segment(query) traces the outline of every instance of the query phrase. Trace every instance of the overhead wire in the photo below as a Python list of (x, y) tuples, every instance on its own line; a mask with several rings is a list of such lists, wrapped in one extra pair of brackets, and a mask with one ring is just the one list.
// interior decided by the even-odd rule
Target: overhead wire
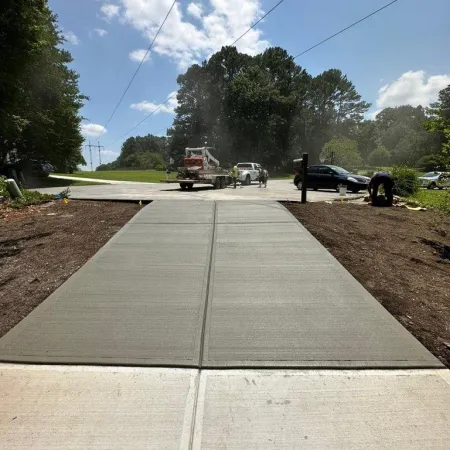
[(141, 68), (144, 63), (156, 40), (167, 20), (174, 7), (178, 0), (174, 0), (163, 21), (157, 31), (154, 37), (142, 59), (138, 67), (134, 73), (131, 79), (114, 109), (106, 123), (103, 127), (102, 130), (98, 136), (98, 138), (102, 136), (118, 109), (122, 102)]
[[(153, 111), (137, 124), (134, 126), (122, 136), (114, 141), (111, 145), (113, 145), (117, 142), (125, 137), (132, 131), (135, 129), (149, 118), (155, 114), (161, 107), (165, 105), (173, 98), (177, 95), (177, 91), (168, 97), (166, 101), (162, 103)], [(257, 21), (253, 24), (241, 35), (231, 44), (228, 46), (233, 46), (258, 24), (271, 13), (280, 5), (285, 1), (281, 0), (276, 4), (266, 13)]]
[(339, 35), (358, 24), (387, 8), (397, 2), (399, 0), (393, 0), (393, 1), (374, 11), (368, 15), (355, 22), (334, 34), (330, 36), (309, 48), (293, 57), (295, 59), (305, 54), (321, 45)]

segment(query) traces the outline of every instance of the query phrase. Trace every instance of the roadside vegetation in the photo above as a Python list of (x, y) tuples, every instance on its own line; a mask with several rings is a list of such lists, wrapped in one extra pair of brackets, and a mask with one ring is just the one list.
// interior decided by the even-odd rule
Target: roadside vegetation
[(27, 206), (36, 205), (49, 202), (55, 199), (55, 196), (47, 194), (42, 194), (36, 191), (24, 189), (21, 189), (22, 197), (12, 198), (7, 188), (6, 178), (0, 176), (0, 208), (12, 208), (19, 209), (23, 208)]
[(408, 198), (408, 202), (415, 203), (421, 206), (435, 209), (450, 214), (450, 190), (419, 190), (418, 192)]

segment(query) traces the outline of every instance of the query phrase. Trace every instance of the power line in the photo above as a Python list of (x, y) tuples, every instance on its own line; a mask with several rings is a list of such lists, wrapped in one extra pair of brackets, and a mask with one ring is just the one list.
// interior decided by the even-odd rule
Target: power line
[(328, 37), (320, 42), (300, 53), (293, 57), (295, 59), (305, 54), (310, 51), (335, 37), (367, 19), (381, 11), (387, 8), (398, 1), (399, 0), (394, 0), (389, 3), (359, 20), (353, 23), (345, 28), (334, 34)]
[(117, 111), (125, 96), (131, 86), (139, 71), (145, 61), (157, 38), (169, 16), (172, 10), (177, 2), (177, 0), (174, 0), (162, 23), (159, 28), (152, 41), (141, 61), (138, 67), (132, 77), (121, 97), (119, 100), (112, 113), (102, 130), (98, 136), (99, 138), (103, 134), (106, 128), (109, 124)]
[(246, 31), (229, 46), (233, 46), (250, 31), (257, 25), (266, 17), (277, 8), (280, 4), (284, 2), (284, 0), (281, 0), (265, 14), (256, 22)]
[(165, 105), (178, 94), (175, 92), (170, 96), (169, 96), (165, 102), (159, 105), (148, 115), (133, 127), (129, 130), (122, 136), (114, 141), (111, 145), (113, 145), (117, 142), (125, 137), (149, 118), (154, 115), (157, 111)]
[[(115, 140), (111, 145), (113, 145), (120, 140), (128, 135), (132, 131), (135, 129), (158, 111), (161, 107), (165, 105), (173, 98), (177, 95), (177, 91), (169, 97), (164, 103), (162, 103), (153, 111), (140, 122), (128, 131), (121, 137)], [(259, 23), (279, 6), (285, 0), (281, 0), (273, 7), (248, 29), (238, 38), (229, 46), (233, 46), (241, 39)]]

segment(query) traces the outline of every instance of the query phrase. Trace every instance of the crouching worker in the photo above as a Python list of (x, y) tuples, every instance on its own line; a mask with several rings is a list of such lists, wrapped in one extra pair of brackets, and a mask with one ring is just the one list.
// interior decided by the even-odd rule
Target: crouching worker
[[(394, 179), (389, 173), (385, 172), (377, 172), (371, 179), (368, 186), (368, 189), (371, 200), (373, 206), (392, 206), (393, 202), (393, 190), (395, 183)], [(384, 200), (383, 196), (379, 196), (378, 192), (381, 185), (383, 185), (384, 191)]]

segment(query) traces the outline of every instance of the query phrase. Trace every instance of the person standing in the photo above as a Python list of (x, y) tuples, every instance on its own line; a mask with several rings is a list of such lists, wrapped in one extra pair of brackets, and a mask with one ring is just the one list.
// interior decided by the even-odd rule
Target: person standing
[(267, 187), (268, 173), (268, 171), (261, 166), (259, 168), (258, 182), (259, 180), (259, 188), (263, 184), (265, 188)]
[(368, 187), (368, 191), (372, 202), (372, 206), (384, 206), (380, 202), (378, 196), (378, 191), (380, 186), (383, 185), (385, 195), (386, 199), (386, 206), (392, 206), (393, 202), (393, 190), (395, 183), (394, 178), (389, 173), (385, 172), (379, 172), (374, 174), (369, 183)]
[(235, 166), (232, 169), (232, 176), (233, 180), (234, 188), (235, 190), (237, 186), (237, 182), (238, 176), (239, 174), (237, 165), (233, 165)]

